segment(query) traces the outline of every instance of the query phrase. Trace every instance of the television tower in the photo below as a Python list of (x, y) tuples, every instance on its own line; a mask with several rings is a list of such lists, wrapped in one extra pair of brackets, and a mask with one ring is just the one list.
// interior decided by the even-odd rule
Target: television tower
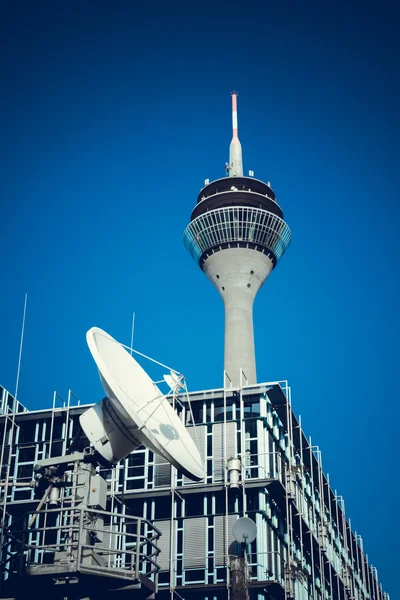
[(256, 294), (290, 244), (291, 234), (270, 185), (254, 178), (251, 170), (248, 177), (243, 175), (242, 151), (238, 136), (237, 93), (232, 91), (232, 119), (233, 133), (230, 149), (229, 161), (226, 165), (227, 176), (206, 184), (198, 196), (196, 205), (191, 214), (191, 221), (184, 233), (184, 243), (188, 251), (217, 289), (224, 301), (225, 315), (224, 368), (234, 387), (241, 384), (241, 369), (243, 373), (242, 385), (256, 384), (256, 368), (253, 325), (253, 305)]

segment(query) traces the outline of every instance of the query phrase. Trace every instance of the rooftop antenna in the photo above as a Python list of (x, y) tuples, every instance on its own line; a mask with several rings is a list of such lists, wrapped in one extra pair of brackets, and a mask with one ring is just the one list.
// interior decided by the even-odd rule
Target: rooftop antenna
[(132, 315), (132, 320), (131, 337), (131, 341), (130, 346), (131, 350), (130, 353), (132, 357), (133, 351), (133, 343), (134, 335), (135, 317), (135, 312), (133, 312)]
[(20, 342), (19, 354), (17, 372), (16, 382), (15, 395), (14, 394), (16, 400), (17, 398), (19, 385), (20, 371), (21, 366), (22, 354), (24, 338), (24, 334), (26, 314), (27, 304), (27, 293), (25, 293), (24, 307), (23, 312), (23, 316), (21, 333)]
[(242, 149), (238, 136), (238, 128), (237, 105), (237, 99), (238, 93), (234, 90), (231, 94), (232, 98), (232, 140), (230, 146), (229, 167), (228, 171), (230, 177), (234, 176), (243, 177)]

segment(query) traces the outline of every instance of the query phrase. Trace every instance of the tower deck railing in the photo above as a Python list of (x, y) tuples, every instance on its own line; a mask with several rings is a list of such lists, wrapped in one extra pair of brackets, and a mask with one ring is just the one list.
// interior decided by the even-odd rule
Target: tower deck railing
[(209, 250), (232, 243), (247, 244), (251, 247), (262, 250), (266, 249), (273, 253), (276, 262), (280, 259), (291, 243), (291, 232), (284, 220), (270, 212), (257, 208), (238, 206), (232, 206), (209, 211), (194, 219), (187, 227), (184, 233), (184, 244), (196, 262), (200, 262), (202, 255)]

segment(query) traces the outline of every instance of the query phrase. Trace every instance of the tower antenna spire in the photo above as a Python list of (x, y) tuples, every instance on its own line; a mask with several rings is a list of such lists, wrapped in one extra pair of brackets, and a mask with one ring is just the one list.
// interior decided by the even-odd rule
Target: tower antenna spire
[(238, 129), (237, 108), (237, 100), (238, 92), (234, 91), (232, 93), (231, 91), (232, 103), (232, 121), (233, 139), (238, 139)]
[(243, 176), (242, 150), (238, 135), (238, 128), (237, 105), (237, 98), (238, 94), (235, 90), (231, 93), (232, 101), (232, 140), (230, 146), (229, 169), (229, 176), (233, 177), (236, 176), (240, 177)]

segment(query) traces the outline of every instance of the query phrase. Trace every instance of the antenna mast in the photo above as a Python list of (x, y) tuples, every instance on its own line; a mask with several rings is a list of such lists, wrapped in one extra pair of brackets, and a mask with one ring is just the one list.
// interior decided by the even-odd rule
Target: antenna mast
[(131, 342), (130, 347), (131, 351), (130, 352), (132, 357), (133, 349), (134, 329), (135, 323), (135, 312), (133, 312), (132, 315), (132, 320), (131, 337)]
[(26, 292), (25, 297), (23, 315), (21, 335), (20, 342), (19, 354), (17, 372), (16, 382), (15, 395), (14, 394), (16, 400), (17, 399), (19, 383), (22, 354), (24, 337), (25, 321), (26, 317), (27, 301), (27, 294)]
[(238, 135), (238, 128), (237, 105), (237, 92), (231, 92), (232, 100), (232, 140), (230, 146), (229, 171), (229, 176), (233, 177), (236, 176), (240, 177), (243, 176), (242, 150)]

